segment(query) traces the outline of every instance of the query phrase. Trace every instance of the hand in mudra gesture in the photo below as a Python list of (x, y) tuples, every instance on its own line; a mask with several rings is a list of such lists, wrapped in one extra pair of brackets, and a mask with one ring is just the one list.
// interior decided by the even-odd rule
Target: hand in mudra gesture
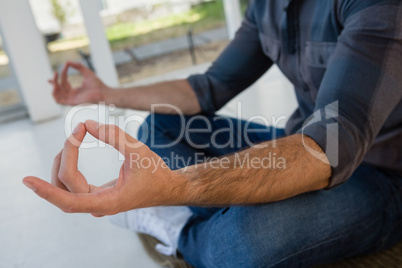
[[(169, 169), (162, 159), (152, 151), (148, 147), (132, 137), (116, 126), (100, 124), (89, 119), (85, 124), (80, 123), (66, 141), (63, 149), (55, 158), (51, 176), (51, 184), (36, 177), (26, 177), (23, 181), (25, 185), (31, 189), (38, 195), (67, 213), (90, 213), (95, 216), (111, 215), (136, 208), (165, 205), (177, 205), (177, 195), (184, 190), (179, 188), (183, 179)], [(125, 156), (125, 160), (120, 170), (119, 177), (102, 186), (94, 186), (90, 184), (77, 167), (80, 146), (87, 132), (96, 138), (112, 146)], [(147, 162), (152, 164), (144, 167), (138, 164), (138, 159), (147, 158)]]
[[(89, 69), (80, 63), (67, 62), (62, 71), (60, 82), (59, 79), (59, 75), (57, 71), (54, 74), (53, 79), (48, 80), (53, 86), (53, 96), (57, 103), (65, 105), (76, 105), (84, 103), (97, 103), (101, 101), (104, 101), (106, 92), (109, 88)], [(82, 85), (76, 88), (72, 88), (71, 84), (69, 83), (67, 74), (70, 67), (78, 70), (83, 77)]]

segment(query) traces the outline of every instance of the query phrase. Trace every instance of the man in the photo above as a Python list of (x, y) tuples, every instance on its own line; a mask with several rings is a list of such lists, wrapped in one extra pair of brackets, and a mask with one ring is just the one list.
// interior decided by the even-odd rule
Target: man
[[(244, 21), (234, 40), (205, 74), (192, 76), (185, 80), (170, 81), (148, 86), (117, 90), (109, 89), (91, 72), (80, 64), (68, 63), (59, 84), (57, 72), (51, 82), (54, 86), (54, 97), (61, 104), (74, 105), (86, 102), (97, 103), (101, 101), (121, 107), (148, 111), (154, 103), (165, 103), (177, 107), (187, 116), (182, 120), (175, 109), (165, 106), (156, 107), (154, 118), (147, 118), (137, 137), (149, 146), (139, 146), (139, 142), (115, 126), (98, 124), (92, 120), (79, 124), (55, 160), (51, 185), (34, 177), (25, 178), (24, 183), (42, 197), (67, 212), (88, 212), (98, 216), (118, 214), (112, 220), (133, 230), (149, 234), (162, 241), (157, 250), (168, 255), (179, 251), (190, 264), (199, 267), (305, 267), (387, 248), (402, 238), (402, 85), (402, 5), (400, 1), (382, 0), (359, 1), (355, 0), (287, 0), (256, 0), (251, 2)], [(257, 80), (275, 62), (294, 85), (299, 106), (288, 122), (285, 130), (216, 117), (212, 115), (233, 97)], [(101, 187), (90, 186), (77, 169), (78, 147), (86, 132), (116, 148), (126, 157), (118, 179)], [(285, 160), (285, 167), (238, 165), (249, 159), (260, 159), (273, 154)], [(84, 76), (83, 87), (73, 90), (65, 78), (69, 66), (78, 69)], [(171, 153), (192, 161), (181, 165), (174, 165), (166, 159)], [(197, 152), (206, 157), (220, 156), (222, 158), (194, 166)], [(180, 136), (180, 129), (185, 125), (204, 130)], [(145, 158), (152, 164), (145, 168), (137, 163)], [(235, 137), (221, 129), (234, 129)], [(202, 113), (202, 117), (191, 116)]]

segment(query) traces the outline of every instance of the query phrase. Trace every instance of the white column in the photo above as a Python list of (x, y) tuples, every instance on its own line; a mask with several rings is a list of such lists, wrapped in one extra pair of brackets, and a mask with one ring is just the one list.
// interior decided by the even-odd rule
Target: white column
[(239, 28), (241, 26), (242, 20), (241, 9), (239, 0), (223, 0), (225, 16), (226, 17), (226, 21), (228, 32), (229, 39), (232, 40), (234, 37), (236, 32)]
[(88, 37), (90, 41), (90, 49), (92, 62), (95, 69), (96, 73), (101, 80), (108, 85), (116, 88), (119, 84), (118, 76), (115, 67), (111, 49), (108, 41), (106, 35), (100, 15), (100, 0), (80, 0), (80, 2), (82, 13), (86, 27)]
[(14, 73), (19, 83), (21, 91), (31, 119), (36, 122), (48, 119), (60, 115), (60, 108), (54, 101), (52, 97), (52, 87), (48, 84), (47, 80), (52, 77), (52, 72), (43, 39), (36, 25), (28, 0), (0, 0), (0, 25), (4, 44), (9, 58), (12, 63)]

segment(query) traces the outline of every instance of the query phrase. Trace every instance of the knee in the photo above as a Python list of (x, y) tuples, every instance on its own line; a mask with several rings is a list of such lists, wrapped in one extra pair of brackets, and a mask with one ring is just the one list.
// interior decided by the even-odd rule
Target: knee
[[(261, 209), (239, 208), (230, 208), (213, 226), (211, 232), (212, 235), (209, 240), (208, 250), (205, 253), (209, 267), (233, 267), (234, 264), (239, 267), (275, 267), (294, 252), (295, 241), (291, 234), (282, 226), (277, 224), (274, 219), (267, 219), (272, 216), (266, 215)], [(227, 220), (223, 220), (226, 216)]]

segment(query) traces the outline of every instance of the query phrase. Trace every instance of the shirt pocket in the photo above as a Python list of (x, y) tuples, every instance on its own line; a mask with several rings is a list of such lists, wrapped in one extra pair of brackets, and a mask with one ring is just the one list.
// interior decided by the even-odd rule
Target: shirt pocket
[(260, 33), (259, 36), (261, 44), (264, 54), (270, 58), (275, 64), (279, 61), (281, 46), (280, 41), (273, 38), (264, 33)]
[(307, 64), (309, 67), (320, 68), (326, 68), (331, 58), (334, 53), (337, 43), (333, 42), (306, 42), (306, 48), (305, 52)]
[(303, 66), (302, 70), (303, 76), (309, 88), (310, 94), (313, 101), (316, 99), (321, 83), (326, 71), (330, 61), (334, 53), (337, 43), (329, 42), (306, 42), (305, 53), (305, 59), (306, 63)]

